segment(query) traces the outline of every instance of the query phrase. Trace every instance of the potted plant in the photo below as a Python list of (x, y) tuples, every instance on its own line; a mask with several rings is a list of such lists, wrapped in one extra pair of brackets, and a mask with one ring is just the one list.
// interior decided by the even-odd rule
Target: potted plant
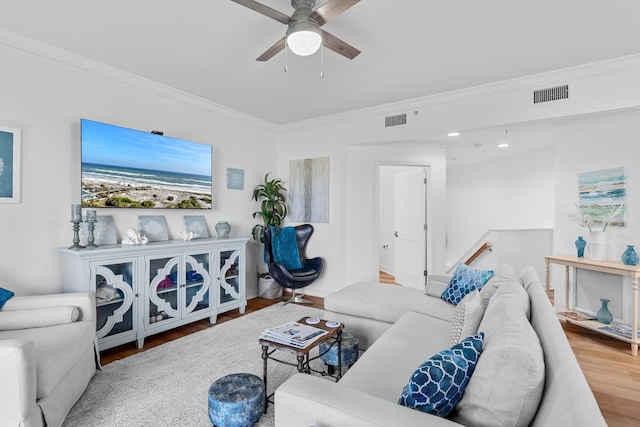
[(272, 226), (279, 227), (283, 221), (287, 214), (287, 208), (285, 202), (285, 194), (286, 190), (283, 185), (283, 181), (279, 178), (269, 179), (270, 172), (264, 176), (264, 183), (255, 187), (252, 197), (254, 201), (261, 201), (260, 210), (253, 213), (253, 218), (259, 216), (263, 219), (263, 224), (256, 224), (251, 231), (254, 239), (264, 243), (264, 231), (265, 227)]

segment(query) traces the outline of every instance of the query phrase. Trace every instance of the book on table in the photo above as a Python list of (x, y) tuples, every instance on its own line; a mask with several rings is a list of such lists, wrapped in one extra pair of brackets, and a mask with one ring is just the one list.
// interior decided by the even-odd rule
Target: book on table
[(566, 318), (578, 321), (591, 320), (596, 320), (596, 316), (594, 316), (581, 312), (568, 310), (570, 311), (563, 311), (556, 313), (559, 315), (565, 318)]
[[(619, 324), (612, 324), (600, 327), (598, 329), (618, 335), (631, 339), (632, 335), (632, 331), (631, 327), (625, 325)], [(640, 338), (640, 332), (639, 330), (636, 337)]]
[(291, 346), (302, 349), (306, 348), (318, 338), (330, 333), (328, 331), (297, 322), (288, 322), (284, 324), (276, 327), (266, 329), (266, 330), (261, 333), (260, 338), (277, 343)]

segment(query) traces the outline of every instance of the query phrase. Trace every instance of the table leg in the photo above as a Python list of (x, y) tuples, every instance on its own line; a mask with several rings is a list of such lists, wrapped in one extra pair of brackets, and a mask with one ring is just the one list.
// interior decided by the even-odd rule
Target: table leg
[(638, 339), (637, 337), (638, 327), (638, 277), (636, 274), (633, 278), (633, 307), (632, 330), (632, 341), (631, 346), (632, 356), (636, 357), (638, 352)]
[(262, 349), (263, 369), (263, 377), (265, 394), (264, 401), (264, 413), (268, 412), (267, 411), (268, 402), (267, 381), (267, 368), (268, 352), (268, 348), (270, 348), (266, 345), (262, 345)]
[(298, 355), (297, 358), (297, 368), (300, 373), (304, 373), (304, 355)]
[(545, 259), (545, 285), (547, 294), (549, 293), (550, 287), (550, 269), (549, 260), (547, 259)]
[(570, 267), (569, 266), (565, 266), (565, 305), (564, 307), (568, 309), (569, 307), (569, 295), (570, 279), (570, 275), (569, 271)]
[(341, 350), (342, 336), (342, 330), (338, 330), (337, 333), (337, 338), (338, 350), (337, 348), (338, 354), (338, 373), (336, 379), (336, 381), (340, 380), (342, 375), (342, 354)]

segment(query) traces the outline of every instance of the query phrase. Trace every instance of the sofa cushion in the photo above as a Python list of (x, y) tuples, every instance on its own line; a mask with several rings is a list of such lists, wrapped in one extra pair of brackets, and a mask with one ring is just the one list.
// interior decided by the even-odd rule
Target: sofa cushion
[(403, 390), (398, 403), (401, 405), (443, 417), (449, 414), (460, 400), (469, 381), (482, 351), (483, 332), (467, 338), (450, 348), (440, 351), (418, 367)]
[(439, 298), (434, 298), (424, 294), (421, 290), (404, 286), (393, 285), (370, 282), (356, 282), (326, 297), (323, 305), (327, 311), (338, 313), (347, 313), (353, 316), (375, 319), (385, 322), (394, 323), (404, 314), (408, 311), (420, 313), (450, 322), (452, 318), (455, 307)]
[(522, 286), (508, 286), (499, 286), (489, 303), (479, 328), (485, 335), (484, 349), (473, 376), (470, 381), (462, 398), (452, 416), (455, 421), (467, 426), (528, 426), (535, 415), (543, 392), (545, 377), (544, 356), (540, 342), (528, 319), (529, 303), (528, 295)]
[(390, 402), (396, 403), (400, 394), (412, 372), (424, 361), (444, 348), (448, 348), (450, 323), (433, 317), (412, 312), (407, 312), (362, 354), (357, 361), (340, 380), (340, 384), (386, 400)]
[(425, 292), (427, 295), (439, 298), (446, 289), (451, 279), (452, 275), (448, 274), (449, 275), (430, 275), (425, 286)]
[(36, 328), (56, 325), (74, 322), (79, 318), (79, 311), (77, 307), (71, 306), (61, 306), (59, 307), (51, 307), (28, 310), (4, 311), (0, 312), (0, 330), (10, 330), (17, 329)]
[(495, 268), (494, 274), (480, 291), (481, 300), (485, 310), (488, 305), (489, 301), (497, 290), (499, 286), (506, 284), (507, 285), (519, 284), (519, 280), (515, 270), (511, 265), (503, 264)]
[(95, 323), (80, 321), (68, 324), (37, 328), (4, 331), (0, 331), (0, 340), (7, 339), (26, 339), (35, 343), (36, 362), (37, 398), (41, 398), (48, 395), (68, 373), (73, 371), (75, 367), (86, 352), (85, 348), (88, 344), (93, 345), (95, 338)]
[(14, 292), (11, 291), (0, 287), (0, 310), (8, 300), (14, 296)]
[(452, 346), (458, 343), (463, 339), (476, 334), (485, 310), (481, 302), (480, 292), (476, 290), (466, 295), (460, 303), (456, 307), (451, 325), (450, 340), (450, 345)]
[(459, 303), (466, 294), (475, 290), (480, 290), (493, 275), (493, 270), (477, 270), (469, 267), (461, 263), (457, 266), (452, 278), (447, 287), (441, 296), (442, 300), (449, 302), (455, 305)]

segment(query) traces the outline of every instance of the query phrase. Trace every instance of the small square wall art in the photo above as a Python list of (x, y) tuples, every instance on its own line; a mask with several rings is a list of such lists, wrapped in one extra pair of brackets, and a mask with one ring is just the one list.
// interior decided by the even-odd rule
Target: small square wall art
[(226, 168), (227, 182), (227, 189), (244, 190), (244, 169)]
[(17, 129), (0, 126), (0, 203), (20, 203), (20, 130)]

